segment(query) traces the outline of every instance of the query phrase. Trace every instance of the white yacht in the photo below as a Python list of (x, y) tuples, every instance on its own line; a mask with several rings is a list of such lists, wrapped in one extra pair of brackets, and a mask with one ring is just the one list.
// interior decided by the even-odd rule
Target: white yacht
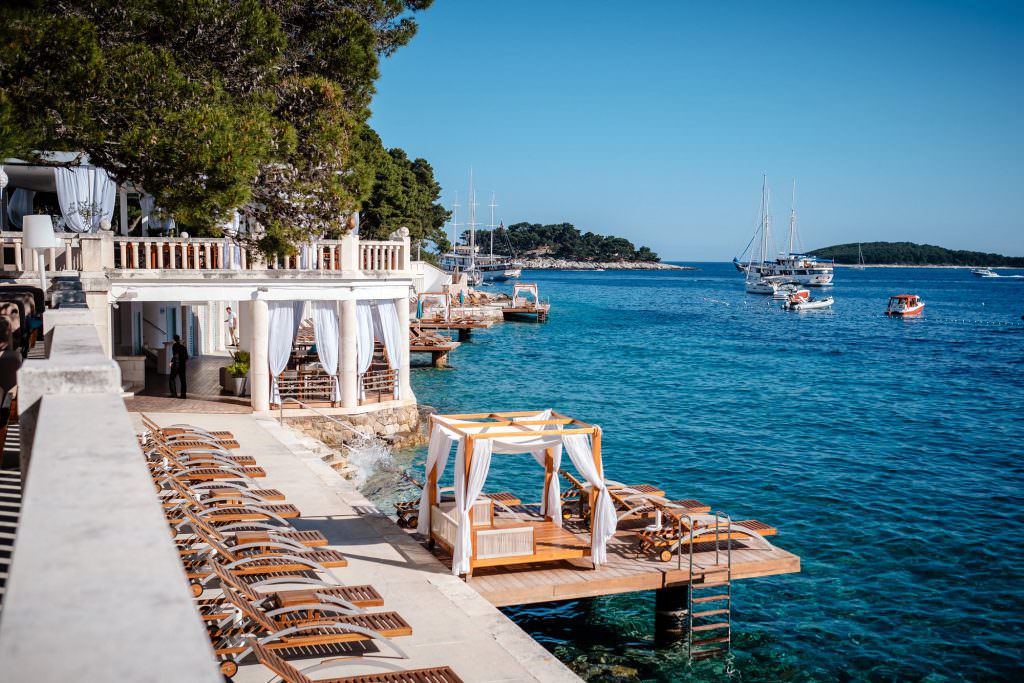
[[(475, 239), (476, 219), (476, 204), (472, 170), (470, 174), (469, 215), (470, 241), (469, 245), (455, 245), (453, 251), (443, 254), (440, 259), (441, 268), (449, 272), (466, 274), (468, 283), (474, 287), (486, 282), (501, 282), (520, 277), (522, 270), (522, 263), (509, 256), (498, 255), (494, 254), (494, 232), (497, 227), (494, 223), (494, 211), (497, 206), (493, 192), (491, 204), (491, 223), (487, 226), (490, 231), (490, 252), (486, 255), (481, 255)], [(457, 242), (457, 212), (458, 205), (457, 200), (453, 206), (453, 243)]]
[[(755, 275), (762, 276), (780, 276), (807, 286), (827, 286), (832, 284), (834, 276), (834, 261), (794, 251), (799, 241), (796, 225), (795, 194), (795, 183), (794, 181), (793, 202), (791, 210), (787, 253), (780, 254), (773, 260), (767, 260), (766, 255), (768, 242), (765, 238), (770, 220), (767, 215), (767, 190), (763, 186), (762, 201), (762, 218), (754, 235), (741, 256), (733, 259), (733, 263), (738, 270), (747, 274), (749, 279), (751, 267)], [(742, 257), (748, 253), (760, 234), (762, 250), (758, 262), (754, 263), (752, 251), (750, 260), (744, 264)]]
[(980, 277), (990, 278), (995, 277), (999, 277), (999, 274), (989, 268), (976, 268), (971, 270), (971, 274)]

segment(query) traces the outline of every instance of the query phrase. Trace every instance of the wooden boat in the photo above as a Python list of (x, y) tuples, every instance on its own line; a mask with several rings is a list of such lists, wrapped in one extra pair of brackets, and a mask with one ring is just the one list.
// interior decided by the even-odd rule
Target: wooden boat
[(897, 295), (890, 297), (885, 315), (903, 317), (919, 315), (923, 310), (925, 303), (916, 295)]

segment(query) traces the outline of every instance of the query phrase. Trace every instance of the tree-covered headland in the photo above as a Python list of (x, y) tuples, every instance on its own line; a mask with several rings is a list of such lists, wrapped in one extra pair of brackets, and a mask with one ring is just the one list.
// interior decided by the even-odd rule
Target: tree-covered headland
[[(863, 253), (865, 263), (872, 264), (992, 267), (1024, 267), (1024, 257), (1010, 257), (992, 253), (948, 249), (937, 246), (907, 242), (867, 242), (859, 245)], [(828, 247), (811, 251), (812, 255), (835, 260), (837, 264), (856, 264), (858, 260), (858, 243), (851, 243)]]
[[(494, 230), (495, 251), (505, 253), (511, 248), (512, 254), (522, 257), (542, 256), (577, 261), (610, 262), (618, 261), (641, 262), (658, 262), (661, 258), (647, 246), (636, 247), (633, 243), (622, 237), (599, 235), (589, 231), (584, 233), (570, 223), (544, 225), (521, 222), (506, 227), (500, 227)], [(482, 249), (490, 245), (490, 230), (484, 230), (476, 232), (476, 242)], [(462, 243), (469, 243), (469, 233), (462, 233)]]
[(157, 205), (193, 234), (214, 234), (236, 208), (264, 229), (257, 246), (269, 253), (293, 250), (294, 244), (319, 235), (335, 237), (352, 228), (342, 217), (363, 209), (368, 231), (375, 236), (407, 224), (414, 240), (436, 238), (447, 214), (437, 205), (440, 189), (426, 160), (409, 160), (401, 149), (386, 149), (367, 123), (381, 60), (409, 43), (417, 29), (415, 14), (429, 7), (433, 0), (192, 0), (183, 3), (152, 0), (7, 0), (0, 9), (0, 156), (40, 161), (38, 150), (82, 152), (120, 183), (132, 182), (154, 196)]

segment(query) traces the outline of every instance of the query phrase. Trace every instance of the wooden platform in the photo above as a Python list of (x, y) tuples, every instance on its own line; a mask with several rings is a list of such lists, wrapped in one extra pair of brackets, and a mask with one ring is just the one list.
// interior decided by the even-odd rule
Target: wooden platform
[[(594, 570), (588, 557), (554, 562), (532, 563), (500, 567), (479, 567), (467, 584), (496, 607), (592, 597), (656, 589), (690, 583), (688, 555), (684, 553), (681, 567), (675, 557), (667, 563), (650, 556), (639, 556), (637, 552), (637, 536), (633, 531), (623, 530), (608, 544), (608, 563)], [(732, 541), (733, 580), (800, 572), (800, 557), (775, 546), (763, 548), (751, 542)], [(702, 570), (716, 566), (714, 542), (697, 544), (694, 556), (694, 575), (698, 583), (702, 578)], [(574, 543), (589, 546), (589, 535), (560, 532), (576, 539)], [(451, 557), (438, 547), (433, 552), (446, 566), (451, 567)], [(725, 542), (718, 560), (723, 565)], [(561, 536), (553, 542), (565, 542), (565, 537)]]
[(472, 330), (475, 329), (489, 329), (494, 323), (490, 320), (464, 319), (438, 320), (425, 319), (412, 322), (412, 324), (422, 329)]

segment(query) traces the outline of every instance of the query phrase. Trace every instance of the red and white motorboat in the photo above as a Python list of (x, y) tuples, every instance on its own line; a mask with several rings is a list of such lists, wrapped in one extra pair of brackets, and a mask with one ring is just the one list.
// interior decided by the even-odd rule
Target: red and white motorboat
[(886, 315), (903, 317), (919, 315), (923, 310), (925, 303), (916, 295), (894, 295), (889, 300)]

